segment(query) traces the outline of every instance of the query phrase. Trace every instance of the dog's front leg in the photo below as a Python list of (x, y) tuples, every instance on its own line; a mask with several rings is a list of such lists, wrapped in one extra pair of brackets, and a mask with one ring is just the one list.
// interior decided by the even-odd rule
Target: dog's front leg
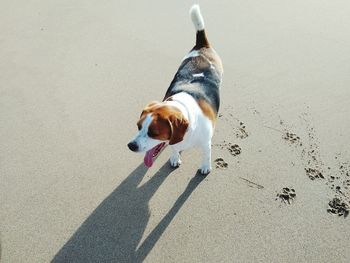
[(211, 165), (211, 140), (208, 141), (210, 142), (206, 144), (201, 147), (202, 153), (202, 163), (200, 169), (200, 173), (204, 175), (209, 174), (212, 168)]
[(180, 158), (180, 152), (173, 147), (171, 147), (172, 149), (172, 155), (170, 156), (170, 160), (169, 160), (172, 167), (178, 167), (180, 166), (182, 162)]

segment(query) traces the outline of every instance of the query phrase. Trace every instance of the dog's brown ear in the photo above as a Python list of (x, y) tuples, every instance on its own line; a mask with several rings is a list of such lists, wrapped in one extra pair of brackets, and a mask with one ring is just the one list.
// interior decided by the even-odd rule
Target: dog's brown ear
[(181, 112), (175, 111), (168, 118), (169, 123), (171, 132), (169, 143), (171, 145), (181, 142), (187, 130), (189, 124), (188, 120), (186, 120)]

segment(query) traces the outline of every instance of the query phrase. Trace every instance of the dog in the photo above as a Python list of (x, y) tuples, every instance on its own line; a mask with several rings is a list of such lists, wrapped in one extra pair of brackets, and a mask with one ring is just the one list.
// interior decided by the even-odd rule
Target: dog
[(154, 101), (148, 104), (143, 110), (137, 123), (139, 133), (127, 144), (130, 150), (136, 152), (146, 152), (144, 162), (147, 167), (151, 167), (155, 160), (167, 145), (171, 146), (172, 153), (169, 160), (172, 167), (178, 167), (181, 163), (180, 155), (182, 151), (193, 147), (198, 148), (202, 151), (202, 161), (199, 170), (201, 174), (205, 175), (211, 172), (211, 141), (214, 131), (220, 104), (220, 87), (222, 82), (223, 68), (221, 60), (219, 56), (209, 43), (207, 37), (203, 18), (198, 5), (193, 5), (190, 10), (190, 16), (196, 30), (196, 44), (189, 53), (185, 56), (168, 89), (162, 102)]

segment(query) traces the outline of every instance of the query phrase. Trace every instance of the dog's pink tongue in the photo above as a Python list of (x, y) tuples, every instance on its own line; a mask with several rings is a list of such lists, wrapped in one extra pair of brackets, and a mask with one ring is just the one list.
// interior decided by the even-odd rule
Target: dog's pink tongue
[(153, 164), (153, 157), (155, 150), (158, 147), (156, 146), (150, 150), (146, 152), (144, 159), (144, 162), (147, 167), (151, 167)]

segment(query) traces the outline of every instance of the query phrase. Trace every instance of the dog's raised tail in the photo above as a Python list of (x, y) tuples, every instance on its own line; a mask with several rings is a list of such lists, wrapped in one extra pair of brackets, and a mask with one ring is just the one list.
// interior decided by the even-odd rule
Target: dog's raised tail
[(204, 20), (201, 14), (199, 5), (196, 4), (191, 7), (190, 12), (191, 19), (193, 23), (196, 30), (196, 44), (194, 48), (196, 50), (204, 47), (208, 47), (210, 46), (208, 40), (206, 36), (205, 29)]

